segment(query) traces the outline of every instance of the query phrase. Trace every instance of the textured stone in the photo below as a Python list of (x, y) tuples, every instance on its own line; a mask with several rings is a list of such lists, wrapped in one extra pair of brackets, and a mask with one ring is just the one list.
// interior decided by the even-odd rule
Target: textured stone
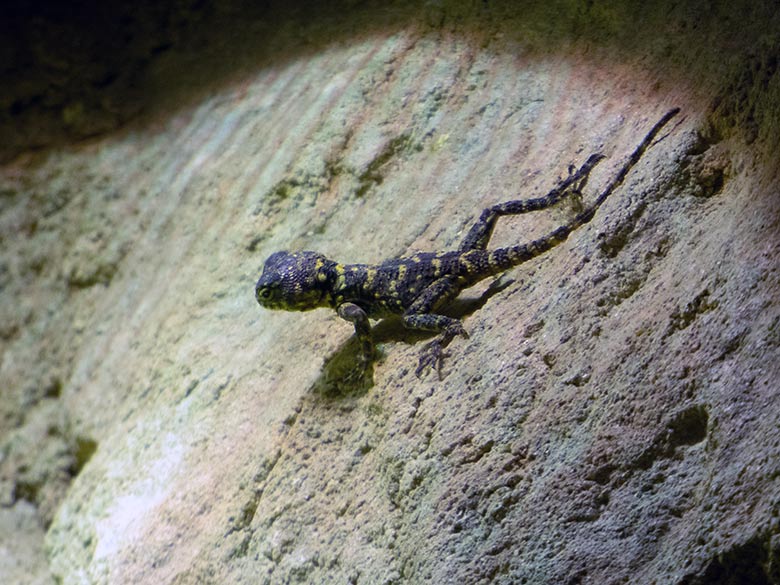
[[(1, 520), (35, 543), (20, 550), (0, 530), (0, 561), (19, 582), (105, 583), (778, 583), (780, 311), (778, 166), (779, 127), (778, 14), (770, 2), (711, 7), (683, 4), (548, 2), (347, 3), (331, 13), (304, 4), (186, 8), (159, 31), (157, 49), (140, 33), (133, 50), (92, 65), (124, 72), (113, 82), (71, 94), (67, 83), (56, 96), (67, 132), (99, 135), (87, 143), (44, 142), (45, 152), (18, 154), (0, 169), (0, 352), (0, 490)], [(410, 251), (452, 249), (484, 206), (506, 199), (544, 194), (567, 169), (597, 150), (607, 155), (584, 191), (591, 198), (661, 115), (674, 105), (684, 111), (589, 224), (549, 254), (510, 272), (499, 287), (478, 286), (452, 309), (463, 315), (470, 338), (452, 342), (442, 381), (413, 373), (424, 338), (391, 321), (376, 327), (382, 356), (369, 389), (339, 393), (329, 377), (352, 350), (351, 327), (326, 310), (302, 314), (261, 311), (251, 293), (264, 258), (277, 249), (314, 249), (345, 262), (374, 262)], [(572, 211), (564, 209), (501, 221), (492, 242), (497, 246), (524, 241), (558, 224)], [(87, 57), (47, 50), (63, 31), (56, 29), (35, 42), (50, 77)], [(111, 119), (87, 106), (120, 99), (127, 87), (129, 104)], [(22, 107), (4, 97), (9, 113)]]

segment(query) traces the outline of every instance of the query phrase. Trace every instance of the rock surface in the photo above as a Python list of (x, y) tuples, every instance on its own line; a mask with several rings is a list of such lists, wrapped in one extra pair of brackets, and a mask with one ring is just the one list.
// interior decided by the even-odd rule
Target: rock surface
[[(637, 3), (349, 2), (327, 12), (312, 5), (183, 3), (167, 12), (143, 3), (135, 19), (122, 18), (74, 46), (72, 32), (88, 31), (82, 12), (61, 24), (48, 13), (18, 15), (26, 41), (0, 55), (3, 65), (24, 56), (29, 67), (7, 67), (0, 125), (7, 136), (0, 182), (0, 573), (11, 583), (573, 583), (780, 583), (780, 175), (776, 158), (780, 141), (780, 17), (773, 4)], [(453, 341), (441, 378), (413, 374), (424, 339), (391, 320), (376, 327), (381, 353), (370, 388), (346, 388), (333, 377), (354, 352), (350, 326), (330, 312), (274, 313), (258, 308), (252, 290), (264, 258), (277, 249), (315, 249), (342, 261), (375, 262), (412, 251), (453, 249), (483, 207), (498, 201), (544, 194), (571, 165), (600, 150), (609, 157), (594, 172), (583, 197), (592, 199), (660, 116), (675, 105), (683, 111), (589, 224), (545, 256), (510, 271), (500, 287), (477, 286), (456, 306), (471, 337)], [(563, 222), (573, 210), (563, 208), (500, 221), (491, 246), (523, 242)], [(83, 62), (81, 82), (68, 73)]]

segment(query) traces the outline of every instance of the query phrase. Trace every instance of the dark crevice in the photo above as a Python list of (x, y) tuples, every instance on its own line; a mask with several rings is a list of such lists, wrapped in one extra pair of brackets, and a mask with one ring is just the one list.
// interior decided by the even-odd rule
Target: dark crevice
[(707, 438), (709, 415), (706, 408), (701, 405), (693, 405), (676, 413), (668, 420), (649, 447), (642, 452), (635, 462), (636, 467), (644, 470), (649, 469), (657, 460), (674, 457), (677, 453), (678, 448), (695, 445), (703, 441)]
[(693, 445), (705, 440), (707, 434), (707, 430), (709, 417), (706, 408), (700, 405), (696, 405), (685, 409), (674, 416), (666, 425), (666, 435), (665, 440), (669, 447), (673, 449), (680, 446)]
[(773, 585), (779, 582), (770, 573), (770, 559), (768, 538), (757, 537), (742, 544), (737, 545), (712, 557), (701, 570), (685, 576), (677, 585)]

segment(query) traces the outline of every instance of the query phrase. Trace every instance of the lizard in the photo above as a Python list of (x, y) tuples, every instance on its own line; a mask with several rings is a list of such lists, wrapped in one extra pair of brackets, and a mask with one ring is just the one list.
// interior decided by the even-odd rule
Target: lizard
[(528, 243), (488, 251), (487, 246), (499, 217), (545, 209), (572, 195), (580, 196), (591, 170), (606, 157), (600, 153), (593, 154), (577, 169), (569, 166), (569, 174), (543, 197), (507, 201), (484, 209), (456, 250), (441, 252), (422, 252), (374, 264), (343, 264), (314, 251), (279, 251), (268, 257), (255, 287), (255, 298), (262, 307), (275, 310), (304, 311), (322, 307), (335, 309), (340, 317), (353, 325), (359, 345), (359, 371), (363, 372), (373, 359), (374, 351), (370, 321), (399, 313), (406, 328), (439, 333), (423, 350), (415, 372), (418, 378), (427, 367), (435, 368), (441, 378), (441, 366), (444, 350), (456, 336), (469, 337), (461, 321), (438, 311), (465, 289), (490, 276), (496, 276), (513, 267), (539, 256), (565, 241), (574, 230), (591, 221), (598, 209), (622, 182), (665, 125), (680, 111), (678, 107), (666, 113), (652, 128), (609, 183), (590, 205), (582, 207), (575, 217), (560, 227)]

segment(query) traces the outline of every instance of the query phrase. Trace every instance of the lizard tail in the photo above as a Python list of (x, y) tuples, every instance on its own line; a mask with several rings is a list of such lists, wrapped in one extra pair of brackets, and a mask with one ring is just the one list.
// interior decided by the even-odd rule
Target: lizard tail
[(600, 194), (593, 203), (576, 216), (573, 220), (542, 237), (527, 244), (498, 249), (488, 252), (487, 262), (493, 274), (498, 274), (508, 269), (538, 256), (565, 241), (572, 232), (583, 225), (591, 221), (598, 209), (615, 189), (621, 185), (629, 172), (649, 147), (659, 132), (681, 109), (675, 108), (665, 114), (653, 127), (634, 151), (615, 177)]

